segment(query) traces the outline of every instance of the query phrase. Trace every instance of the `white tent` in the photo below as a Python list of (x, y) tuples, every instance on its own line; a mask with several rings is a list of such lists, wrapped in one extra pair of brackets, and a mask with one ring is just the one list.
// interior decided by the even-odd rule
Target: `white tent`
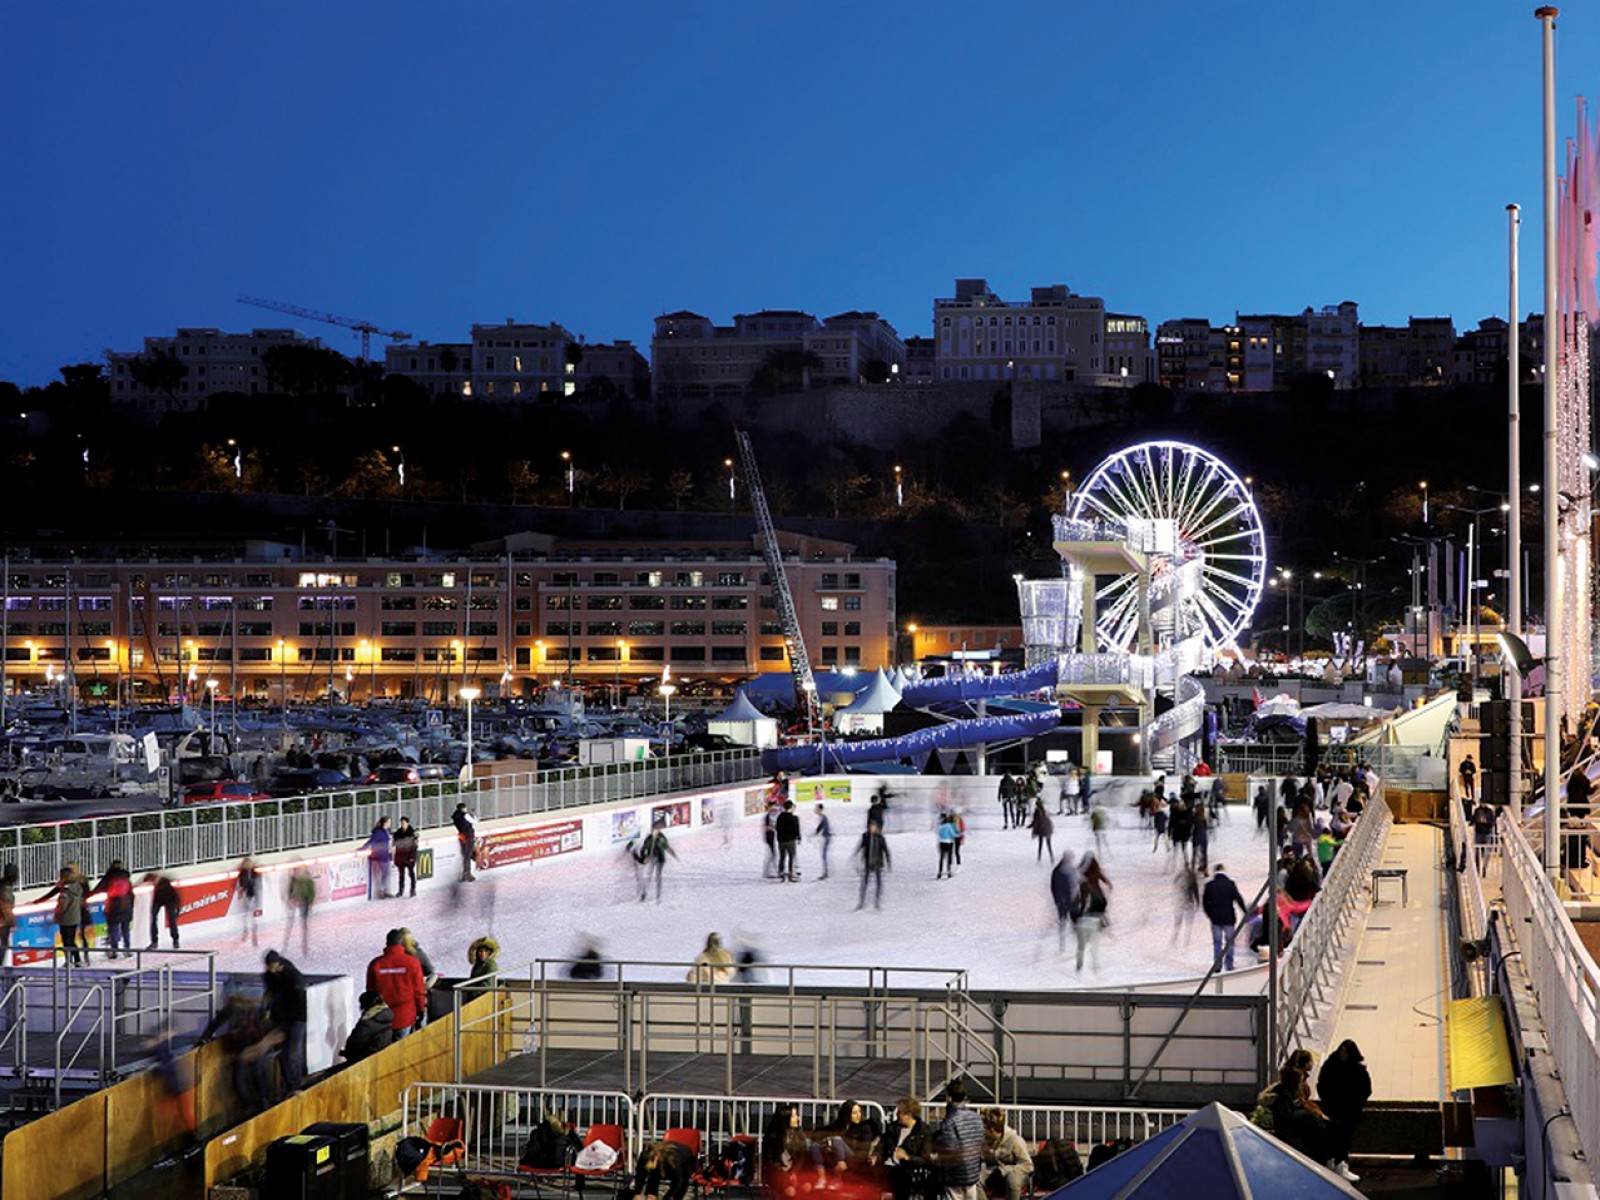
[(846, 733), (861, 732), (882, 733), (883, 716), (900, 704), (900, 693), (880, 666), (865, 687), (848, 706), (835, 709), (834, 722), (836, 729)]
[(778, 742), (778, 721), (760, 712), (748, 698), (742, 688), (736, 692), (734, 699), (727, 709), (707, 721), (707, 733), (724, 735), (739, 744), (760, 747), (776, 746)]

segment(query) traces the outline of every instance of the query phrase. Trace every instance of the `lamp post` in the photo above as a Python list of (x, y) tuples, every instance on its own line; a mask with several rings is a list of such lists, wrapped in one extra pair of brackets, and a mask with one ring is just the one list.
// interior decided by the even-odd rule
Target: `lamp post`
[(396, 467), (399, 486), (403, 495), (406, 482), (406, 465), (403, 450), (399, 445), (392, 445), (391, 450), (397, 457), (397, 463)]
[(904, 507), (903, 479), (902, 467), (896, 464), (893, 468), (896, 499), (897, 507)]
[(209, 712), (209, 731), (214, 738), (216, 732), (215, 711), (215, 699), (219, 681), (213, 678), (205, 680), (205, 688), (208, 696)]
[(1558, 219), (1555, 99), (1554, 22), (1559, 11), (1553, 6), (1542, 6), (1534, 13), (1541, 24), (1542, 56), (1543, 279), (1544, 307), (1543, 485), (1546, 496), (1542, 526), (1544, 545), (1545, 667), (1545, 793), (1544, 866), (1554, 882), (1560, 879), (1561, 762), (1560, 747), (1562, 645), (1564, 636), (1560, 590), (1560, 552), (1557, 497), (1560, 489), (1559, 431), (1560, 401), (1558, 256), (1557, 249)]
[(734, 461), (731, 457), (724, 459), (724, 465), (728, 472), (728, 493), (731, 513), (735, 510), (736, 496), (736, 475), (734, 467)]
[(658, 694), (663, 698), (664, 706), (664, 726), (663, 730), (664, 756), (670, 756), (672, 745), (672, 726), (670, 712), (670, 703), (671, 697), (677, 689), (664, 675), (663, 681), (658, 688)]
[(562, 460), (566, 465), (565, 469), (569, 507), (574, 506), (575, 502), (575, 467), (571, 452), (563, 450), (560, 456)]
[(536, 694), (542, 683), (542, 676), (545, 659), (545, 641), (537, 640), (534, 647), (536, 656), (534, 664), (535, 686)]
[(285, 653), (286, 645), (285, 640), (280, 638), (276, 642), (280, 691), (280, 735), (286, 735), (288, 702), (286, 686), (286, 658)]
[[(1475, 698), (1480, 672), (1480, 628), (1481, 606), (1477, 595), (1482, 582), (1478, 577), (1482, 567), (1481, 517), (1484, 513), (1504, 512), (1508, 506), (1503, 503), (1498, 505), (1476, 508), (1447, 504), (1441, 506), (1471, 516), (1472, 522), (1469, 532), (1466, 591), (1465, 600), (1471, 617), (1472, 647), (1469, 676), (1472, 693)], [(1484, 490), (1469, 486), (1468, 491)]]
[(466, 706), (466, 724), (465, 728), (466, 748), (466, 757), (461, 778), (466, 782), (471, 783), (473, 778), (474, 758), (473, 709), (474, 703), (481, 695), (479, 687), (469, 685), (460, 688), (458, 694)]
[(242, 479), (242, 451), (237, 440), (229, 437), (227, 444), (232, 451), (231, 464), (236, 479)]
[(114, 733), (120, 733), (120, 720), (122, 705), (122, 664), (115, 640), (107, 640), (106, 644), (115, 665), (116, 675), (116, 693), (114, 709)]
[(1422, 479), (1419, 484), (1421, 494), (1422, 516), (1422, 522), (1425, 529), (1429, 523), (1429, 507), (1428, 482)]
[(620, 672), (627, 645), (626, 640), (618, 639), (616, 644), (617, 656), (614, 666), (614, 692), (613, 705), (614, 709), (621, 707), (620, 690)]
[[(1508, 397), (1507, 577), (1508, 605), (1505, 628), (1515, 636), (1523, 636), (1523, 618), (1521, 551), (1520, 377), (1519, 310), (1519, 243), (1520, 205), (1513, 203), (1507, 205), (1508, 225)], [(1521, 675), (1514, 661), (1505, 656), (1505, 697), (1509, 701), (1508, 740), (1508, 800), (1513, 820), (1521, 821), (1522, 766), (1521, 759), (1522, 718)]]

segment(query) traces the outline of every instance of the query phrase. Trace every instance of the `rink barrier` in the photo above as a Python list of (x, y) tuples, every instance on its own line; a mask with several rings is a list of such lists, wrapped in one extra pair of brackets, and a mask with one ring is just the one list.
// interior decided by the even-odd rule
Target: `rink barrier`
[(366, 840), (379, 816), (405, 812), (420, 833), (448, 827), (457, 801), (466, 800), (480, 823), (760, 779), (759, 751), (739, 750), (667, 757), (640, 762), (487, 775), (472, 781), (367, 786), (278, 800), (242, 801), (168, 808), (156, 811), (0, 828), (0, 860), (18, 863), (21, 889), (52, 885), (62, 864), (76, 861), (85, 874), (96, 878), (117, 858), (137, 877), (143, 873)]
[(1588, 1163), (1600, 1162), (1600, 1074), (1594, 1067), (1600, 1056), (1600, 970), (1579, 936), (1525, 832), (1513, 821), (1502, 818), (1502, 891), (1506, 918), (1501, 930), (1511, 932), (1538, 1001), (1538, 1014), (1565, 1093), (1567, 1105)]
[[(704, 1161), (735, 1137), (750, 1137), (759, 1144), (768, 1121), (780, 1106), (793, 1106), (800, 1114), (803, 1129), (820, 1130), (833, 1121), (841, 1100), (806, 1096), (753, 1096), (647, 1093), (634, 1100), (622, 1092), (419, 1081), (404, 1091), (400, 1136), (423, 1136), (434, 1119), (441, 1116), (462, 1119), (463, 1159), (445, 1171), (465, 1175), (517, 1176), (520, 1156), (537, 1122), (551, 1114), (574, 1126), (580, 1138), (595, 1123), (617, 1124), (624, 1130), (624, 1146), (615, 1171), (630, 1179), (638, 1152), (673, 1129), (686, 1127), (699, 1133)], [(1098, 1106), (1001, 1105), (1008, 1123), (1030, 1147), (1051, 1139), (1066, 1139), (1083, 1148), (1119, 1138), (1142, 1141), (1181, 1121), (1189, 1111), (1181, 1108)], [(886, 1130), (896, 1117), (892, 1105), (856, 1099), (866, 1116)]]
[(1279, 962), (1278, 1051), (1284, 1059), (1295, 1048), (1323, 1049), (1316, 1031), (1317, 1014), (1336, 998), (1335, 986), (1343, 959), (1339, 951), (1346, 928), (1371, 887), (1371, 871), (1384, 850), (1394, 818), (1381, 793), (1371, 799), (1335, 857), (1316, 897), (1302, 918)]

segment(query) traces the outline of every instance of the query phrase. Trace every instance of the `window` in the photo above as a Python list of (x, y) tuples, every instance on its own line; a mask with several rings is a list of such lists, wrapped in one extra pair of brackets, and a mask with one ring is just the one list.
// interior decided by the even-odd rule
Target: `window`
[(741, 572), (719, 572), (717, 578), (717, 586), (743, 586), (745, 582), (745, 575)]
[(675, 610), (705, 610), (708, 606), (708, 598), (703, 596), (692, 596), (674, 595), (670, 606)]
[(676, 573), (675, 582), (677, 586), (684, 586), (699, 587), (704, 585), (704, 573), (695, 569), (695, 571), (681, 571)]
[(237, 658), (239, 662), (271, 662), (272, 648), (266, 647), (259, 648), (242, 648), (238, 651)]
[(664, 661), (664, 647), (658, 646), (639, 646), (630, 648), (630, 659), (635, 662), (642, 662), (659, 663)]
[(412, 573), (388, 572), (385, 579), (385, 586), (391, 588), (409, 588), (415, 586), (415, 577)]
[(622, 632), (622, 623), (618, 621), (609, 621), (607, 622), (590, 622), (587, 626), (587, 635), (593, 637), (597, 636), (610, 637), (619, 636)]
[(453, 611), (459, 606), (456, 598), (449, 596), (428, 596), (423, 599), (423, 608), (428, 611)]
[(736, 595), (738, 596), (720, 596), (712, 598), (711, 606), (713, 610), (730, 611), (742, 611), (748, 608), (748, 596)]
[(737, 663), (745, 662), (745, 652), (743, 646), (712, 646), (711, 657), (712, 662)]
[(845, 584), (846, 588), (857, 589), (861, 587), (861, 575), (858, 573), (847, 573), (845, 577)]
[(387, 611), (415, 611), (417, 607), (417, 599), (413, 597), (384, 596), (381, 600), (381, 609)]
[(664, 596), (651, 596), (631, 595), (629, 599), (629, 608), (636, 610), (663, 610), (666, 606)]
[(587, 648), (587, 660), (593, 662), (615, 662), (620, 660), (620, 653), (619, 648), (613, 645), (600, 645)]
[(745, 636), (747, 627), (744, 621), (718, 621), (712, 623), (711, 631), (713, 636), (733, 637), (734, 636), (741, 637)]
[(839, 598), (835, 596), (825, 596), (820, 598), (820, 606), (823, 611), (837, 611), (839, 608)]
[(859, 636), (861, 631), (861, 626), (859, 621), (851, 621), (844, 624), (844, 630), (845, 636)]
[(514, 628), (514, 636), (519, 637), (532, 637), (532, 623), (529, 621), (520, 621), (515, 623)]
[(411, 637), (416, 636), (416, 622), (399, 622), (383, 621), (380, 626), (382, 637)]
[(550, 636), (564, 636), (576, 631), (576, 623), (561, 621), (551, 621), (546, 623), (545, 633)]
[(821, 662), (827, 665), (833, 665), (837, 664), (838, 658), (837, 648), (833, 646), (826, 646), (821, 649)]
[(517, 596), (514, 601), (514, 607), (515, 611), (523, 612), (532, 611), (532, 597), (526, 596)]
[(663, 572), (658, 571), (636, 572), (634, 583), (638, 586), (645, 586), (655, 588), (661, 587), (664, 581)]
[(467, 636), (488, 637), (498, 636), (498, 621), (472, 621), (467, 622)]
[(564, 595), (551, 595), (546, 597), (546, 608), (549, 610), (567, 610), (572, 605), (569, 605), (569, 597)]
[(380, 660), (384, 662), (402, 662), (411, 663), (416, 661), (417, 651), (413, 648), (405, 648), (385, 647), (380, 650)]
[(704, 647), (698, 646), (673, 646), (671, 650), (671, 662), (706, 662), (706, 651)]
[(861, 596), (845, 596), (843, 606), (846, 611), (861, 611)]
[(706, 624), (702, 621), (676, 621), (671, 624), (671, 634), (676, 637), (699, 636), (704, 636), (706, 631)]
[(664, 623), (660, 621), (631, 621), (628, 625), (628, 632), (630, 636), (661, 636), (664, 631)]
[(759, 659), (764, 662), (783, 661), (784, 657), (784, 648), (780, 646), (762, 646), (759, 650)]
[(615, 595), (592, 595), (587, 598), (586, 607), (590, 610), (619, 610), (623, 608), (623, 597)]
[(846, 665), (860, 665), (861, 661), (861, 650), (859, 646), (851, 646), (847, 645), (844, 649), (844, 660)]
[(838, 621), (825, 621), (821, 623), (821, 632), (823, 636), (838, 636)]
[(617, 586), (620, 582), (619, 575), (615, 572), (596, 572), (592, 577), (592, 583), (597, 586)]
[(273, 633), (273, 625), (269, 622), (240, 622), (238, 626), (239, 635), (243, 637), (271, 637)]
[(522, 647), (515, 650), (515, 662), (517, 667), (522, 668), (526, 668), (531, 666), (532, 659), (530, 648)]
[(422, 626), (423, 636), (434, 637), (452, 637), (458, 633), (459, 627), (455, 621), (423, 621)]
[(491, 572), (472, 572), (470, 576), (471, 584), (474, 588), (491, 588), (496, 586), (496, 576)]
[(837, 573), (833, 572), (824, 572), (821, 577), (821, 587), (828, 589), (835, 589), (839, 586), (838, 581), (839, 577)]

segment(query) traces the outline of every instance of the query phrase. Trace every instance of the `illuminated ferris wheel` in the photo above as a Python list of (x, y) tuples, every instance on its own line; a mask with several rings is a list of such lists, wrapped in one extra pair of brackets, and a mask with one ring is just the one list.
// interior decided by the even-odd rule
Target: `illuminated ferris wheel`
[[(1263, 592), (1267, 566), (1262, 522), (1248, 486), (1221, 460), (1204, 449), (1177, 441), (1150, 441), (1119, 450), (1098, 465), (1073, 498), (1069, 518), (1109, 522), (1135, 533), (1142, 530), (1159, 545), (1152, 557), (1152, 608), (1162, 610), (1165, 626), (1175, 639), (1199, 635), (1210, 653), (1233, 645), (1250, 620)], [(1102, 648), (1132, 652), (1136, 647), (1140, 603), (1137, 573), (1111, 577), (1097, 592), (1097, 636)]]

